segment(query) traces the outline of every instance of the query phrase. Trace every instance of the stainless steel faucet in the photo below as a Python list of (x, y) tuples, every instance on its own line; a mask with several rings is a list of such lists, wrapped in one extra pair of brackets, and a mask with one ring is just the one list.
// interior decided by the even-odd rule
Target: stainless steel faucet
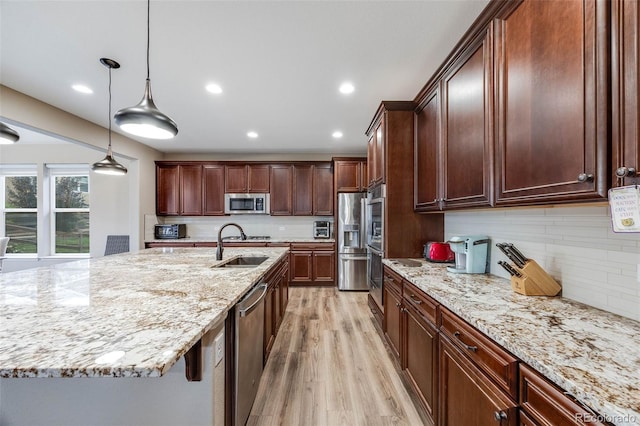
[(243, 230), (241, 226), (235, 223), (227, 223), (220, 227), (218, 234), (217, 241), (216, 260), (222, 260), (223, 251), (223, 247), (222, 232), (224, 228), (231, 225), (237, 227), (240, 232), (241, 240), (246, 240), (247, 237)]

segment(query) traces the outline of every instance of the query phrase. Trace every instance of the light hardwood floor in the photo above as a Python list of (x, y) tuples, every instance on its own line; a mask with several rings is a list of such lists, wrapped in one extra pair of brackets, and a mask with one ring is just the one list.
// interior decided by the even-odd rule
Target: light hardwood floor
[(334, 288), (310, 288), (292, 287), (290, 291), (289, 305), (263, 374), (258, 392), (247, 425), (420, 425), (425, 424), (387, 351), (367, 304), (367, 292), (341, 292)]

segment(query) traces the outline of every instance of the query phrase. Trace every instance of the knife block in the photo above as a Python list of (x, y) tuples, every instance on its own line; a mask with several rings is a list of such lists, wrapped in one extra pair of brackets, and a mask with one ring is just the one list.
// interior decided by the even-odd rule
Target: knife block
[(512, 276), (511, 281), (512, 289), (517, 293), (529, 296), (556, 296), (561, 290), (561, 286), (541, 267), (535, 261), (530, 259), (525, 264), (522, 268), (514, 267), (521, 273), (521, 277)]

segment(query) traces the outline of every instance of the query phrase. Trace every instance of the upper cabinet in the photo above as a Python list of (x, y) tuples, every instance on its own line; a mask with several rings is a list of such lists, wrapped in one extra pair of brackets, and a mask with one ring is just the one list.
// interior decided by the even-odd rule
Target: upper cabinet
[(293, 179), (293, 166), (289, 164), (285, 164), (281, 165), (272, 165), (270, 171), (270, 215), (293, 215), (293, 197), (292, 193)]
[(612, 44), (613, 48), (612, 71), (612, 103), (613, 121), (612, 125), (613, 155), (613, 186), (640, 184), (640, 86), (637, 81), (640, 71), (640, 6), (637, 0), (614, 0), (612, 4)]
[(332, 216), (334, 213), (334, 172), (331, 163), (325, 163), (323, 164), (317, 164), (313, 166), (313, 215), (318, 216)]
[(157, 189), (156, 202), (156, 213), (159, 215), (203, 215), (202, 172), (202, 165), (197, 165), (185, 164), (181, 165), (173, 164), (156, 164), (156, 185)]
[(203, 188), (204, 198), (203, 215), (224, 215), (224, 200), (225, 178), (225, 166), (221, 165), (203, 165)]
[[(317, 163), (315, 164), (293, 164), (292, 191), (291, 189), (293, 207), (292, 214), (298, 216), (308, 216), (312, 215), (321, 216), (333, 216), (333, 174), (331, 163)], [(278, 192), (282, 194), (286, 193), (284, 187), (278, 186)], [(281, 176), (279, 185), (283, 185), (287, 178)], [(273, 207), (273, 199), (274, 195), (272, 195), (271, 202)], [(281, 214), (285, 214), (284, 209)]]
[(225, 166), (225, 192), (230, 193), (269, 193), (269, 164), (235, 164)]
[(336, 192), (362, 192), (366, 191), (369, 184), (367, 169), (367, 158), (334, 158), (334, 184)]
[(434, 211), (441, 209), (439, 177), (441, 173), (440, 168), (440, 140), (441, 136), (440, 125), (440, 95), (439, 84), (434, 89), (426, 94), (424, 102), (419, 108), (416, 114), (415, 131), (415, 149), (414, 207), (415, 211)]
[(441, 181), (440, 201), (443, 208), (455, 208), (492, 205), (493, 163), (493, 154), (494, 140), (493, 136), (492, 91), (492, 56), (491, 33), (479, 36), (462, 54), (442, 80), (442, 95), (443, 101), (442, 116)]
[(309, 216), (313, 214), (313, 194), (312, 190), (313, 186), (313, 165), (295, 165), (293, 169), (293, 215), (305, 215)]
[(525, 0), (512, 5), (499, 13), (495, 22), (496, 124), (496, 205), (550, 203), (563, 201), (596, 200), (605, 198), (609, 179), (607, 150), (608, 114), (607, 109), (608, 53), (608, 3), (603, 0), (565, 1), (545, 1)]

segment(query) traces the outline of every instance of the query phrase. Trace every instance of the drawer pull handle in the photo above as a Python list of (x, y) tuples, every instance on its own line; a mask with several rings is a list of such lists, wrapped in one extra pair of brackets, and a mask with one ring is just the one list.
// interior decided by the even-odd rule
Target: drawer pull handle
[(454, 334), (454, 335), (461, 343), (466, 349), (471, 351), (476, 352), (478, 348), (476, 347), (478, 346), (471, 346), (464, 343), (461, 338), (461, 334), (459, 331), (455, 331)]
[(422, 304), (422, 301), (418, 300), (415, 295), (414, 296), (413, 294), (409, 296), (410, 300), (414, 303), (419, 305)]
[(502, 422), (502, 420), (507, 419), (507, 414), (503, 411), (497, 411), (495, 412), (494, 413), (494, 418), (496, 422)]

